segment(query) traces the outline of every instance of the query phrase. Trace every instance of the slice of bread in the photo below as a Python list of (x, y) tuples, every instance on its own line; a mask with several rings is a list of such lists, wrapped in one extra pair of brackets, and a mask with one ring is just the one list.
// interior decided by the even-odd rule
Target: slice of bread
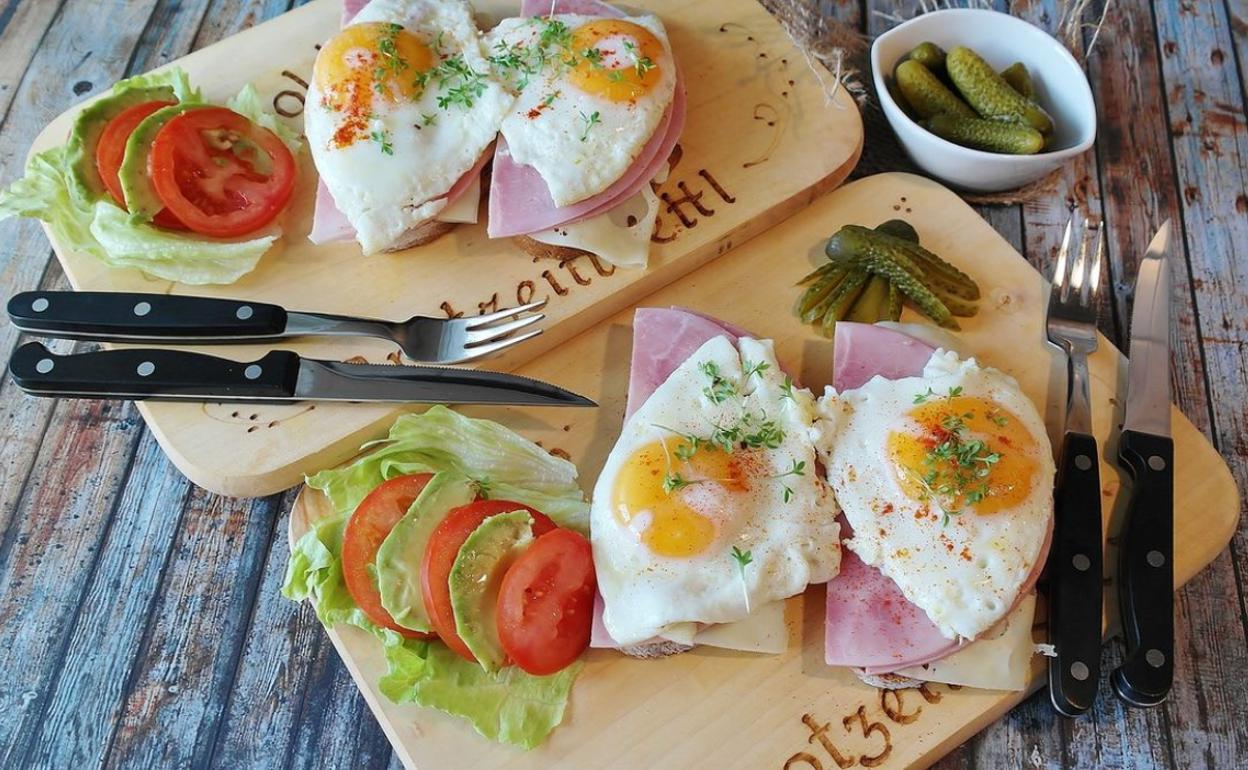
[(587, 251), (571, 247), (543, 243), (525, 235), (512, 237), (513, 242), (526, 254), (536, 259), (550, 259), (564, 261), (588, 255)]
[(668, 640), (658, 642), (621, 647), (620, 652), (631, 657), (643, 659), (657, 659), (667, 657), (689, 651), (694, 646)]
[(443, 222), (436, 220), (427, 220), (404, 233), (393, 243), (382, 251), (388, 252), (395, 252), (424, 245), (430, 243), (456, 227), (456, 223)]
[(867, 685), (878, 688), (888, 690), (905, 689), (917, 687), (923, 684), (922, 680), (912, 678), (892, 673), (874, 674), (868, 674), (862, 669), (854, 669), (855, 674)]

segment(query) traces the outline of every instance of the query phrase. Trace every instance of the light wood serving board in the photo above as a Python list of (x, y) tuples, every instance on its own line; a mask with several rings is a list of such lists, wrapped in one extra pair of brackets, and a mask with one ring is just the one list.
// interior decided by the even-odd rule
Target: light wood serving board
[[(1027, 693), (956, 689), (941, 685), (889, 693), (864, 686), (850, 672), (823, 664), (823, 589), (814, 587), (789, 602), (790, 651), (776, 657), (703, 649), (657, 661), (641, 661), (594, 649), (574, 687), (567, 719), (544, 746), (527, 753), (483, 740), (465, 723), (428, 709), (390, 704), (375, 688), (385, 666), (377, 640), (349, 626), (328, 633), (407, 767), (541, 768), (568, 767), (773, 768), (777, 770), (830, 770), (839, 767), (911, 768), (930, 764), (1017, 704)], [(1042, 340), (1047, 282), (959, 197), (933, 182), (906, 174), (883, 174), (847, 185), (755, 240), (643, 300), (644, 306), (690, 306), (775, 340), (779, 360), (800, 370), (803, 382), (819, 393), (831, 376), (832, 346), (790, 316), (795, 281), (820, 259), (827, 236), (845, 223), (873, 225), (899, 215), (914, 224), (924, 244), (976, 277), (985, 295), (978, 317), (963, 320), (962, 343), (983, 362), (1011, 373), (1042, 411), (1055, 434), (1065, 396), (1064, 365)], [(563, 450), (579, 465), (584, 488), (590, 489), (622, 425), (631, 345), (631, 310), (627, 310), (521, 368), (522, 373), (560, 383), (599, 400), (600, 409), (589, 411), (464, 410), (500, 421), (549, 448)], [(1238, 522), (1238, 494), (1227, 466), (1203, 436), (1175, 408), (1176, 587), (1187, 581), (1225, 548)], [(1110, 533), (1116, 529), (1112, 513), (1119, 482), (1113, 443), (1125, 381), (1124, 357), (1103, 338), (1091, 364), (1096, 435), (1102, 448), (1103, 512)], [(295, 504), (290, 523), (292, 543), (317, 518), (331, 513), (322, 494), (305, 489)], [(1036, 658), (1033, 690), (1041, 685), (1042, 659)], [(1110, 585), (1108, 616), (1115, 616)]]
[[(658, 0), (630, 0), (629, 5), (658, 13), (664, 21), (688, 91), (688, 117), (677, 162), (660, 190), (662, 205), (648, 270), (618, 270), (586, 256), (566, 263), (528, 258), (508, 240), (488, 240), (483, 223), (459, 228), (430, 245), (396, 254), (363, 258), (354, 243), (313, 246), (308, 240), (317, 177), (305, 150), (297, 190), (287, 216), (287, 235), (250, 275), (227, 287), (193, 287), (151, 279), (134, 270), (114, 270), (51, 239), (71, 284), (79, 290), (140, 291), (231, 297), (276, 303), (288, 308), (404, 320), (411, 315), (478, 314), (548, 296), (544, 335), (488, 362), (489, 368), (507, 370), (537, 356), (791, 215), (845, 179), (862, 151), (862, 126), (856, 107), (842, 88), (830, 97), (823, 87), (834, 79), (811, 68), (774, 18), (754, 0), (695, 0), (673, 4)], [(192, 481), (213, 491), (236, 496), (265, 495), (297, 484), (306, 468), (333, 465), (351, 455), (362, 441), (380, 435), (401, 409), (393, 405), (253, 406), (149, 403), (139, 407), (158, 440), (174, 462)], [(338, 30), (341, 0), (319, 0), (170, 64), (183, 67), (211, 100), (224, 100), (250, 81), (285, 114), (299, 113), (318, 45)], [(398, 347), (378, 341), (341, 339), (279, 343), (308, 357), (384, 362)], [(58, 117), (36, 140), (32, 153), (63, 142), (79, 108)], [(518, 13), (519, 0), (472, 0), (486, 22)], [(259, 359), (271, 346), (203, 347), (203, 351), (243, 360)]]

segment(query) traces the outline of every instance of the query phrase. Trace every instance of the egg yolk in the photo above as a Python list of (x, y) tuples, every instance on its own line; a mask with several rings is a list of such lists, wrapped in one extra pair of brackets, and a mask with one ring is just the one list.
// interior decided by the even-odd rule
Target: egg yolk
[(324, 94), (328, 106), (346, 117), (334, 135), (336, 146), (345, 146), (366, 135), (377, 96), (391, 103), (401, 98), (413, 99), (418, 97), (422, 89), (417, 77), (434, 66), (436, 58), (433, 52), (425, 43), (398, 24), (382, 22), (368, 22), (348, 26), (324, 44), (315, 61), (314, 78)]
[(572, 36), (572, 48), (577, 62), (567, 77), (573, 84), (584, 92), (615, 102), (632, 102), (656, 86), (661, 76), (660, 62), (664, 54), (662, 43), (654, 34), (640, 25), (619, 19), (601, 19), (586, 23), (575, 30)]
[(947, 398), (937, 396), (910, 411), (907, 416), (919, 427), (916, 432), (892, 432), (888, 439), (889, 455), (903, 492), (912, 499), (924, 501), (936, 498), (949, 513), (969, 508), (978, 514), (992, 514), (1015, 507), (1031, 495), (1038, 471), (1036, 440), (1014, 414), (990, 401), (975, 397), (954, 396)]
[(747, 486), (738, 458), (719, 449), (702, 447), (686, 462), (678, 459), (675, 453), (684, 442), (649, 443), (636, 451), (626, 460), (617, 477), (611, 506), (619, 524), (631, 528), (637, 523), (646, 525), (640, 534), (641, 541), (651, 552), (664, 557), (692, 557), (706, 550), (716, 538), (717, 527), (711, 519), (691, 507), (685, 502), (682, 490), (697, 484), (717, 484), (729, 491), (745, 491)]

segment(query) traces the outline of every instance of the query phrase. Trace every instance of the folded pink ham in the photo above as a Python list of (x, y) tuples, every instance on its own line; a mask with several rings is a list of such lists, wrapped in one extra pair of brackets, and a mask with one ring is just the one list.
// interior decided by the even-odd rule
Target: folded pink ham
[[(959, 644), (944, 637), (923, 610), (908, 601), (892, 579), (863, 563), (847, 548), (842, 551), (841, 572), (827, 584), (825, 640), (826, 662), (830, 665), (864, 668), (868, 674), (882, 674), (944, 658), (958, 649)], [(835, 329), (833, 385), (841, 391), (859, 387), (877, 374), (891, 380), (920, 375), (935, 349), (921, 341), (900, 332), (868, 324), (838, 322)], [(1035, 566), (1019, 592), (1015, 604), (1031, 591), (1043, 568), (1052, 538), (1052, 522)], [(852, 537), (852, 532), (842, 516), (843, 536)]]
[[(683, 79), (677, 69), (673, 101), (662, 117), (654, 133), (625, 173), (603, 192), (568, 206), (556, 207), (544, 181), (535, 168), (514, 162), (503, 137), (497, 141), (492, 172), (487, 233), (492, 238), (524, 235), (583, 220), (603, 213), (636, 194), (657, 175), (670, 156), (684, 128), (686, 103)], [(626, 15), (612, 6), (592, 0), (527, 0), (522, 5), (522, 16), (552, 13), (606, 16)]]

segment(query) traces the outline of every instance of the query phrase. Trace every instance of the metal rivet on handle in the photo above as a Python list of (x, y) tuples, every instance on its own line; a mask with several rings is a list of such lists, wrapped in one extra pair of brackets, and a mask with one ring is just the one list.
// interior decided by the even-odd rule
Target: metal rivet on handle
[(1076, 456), (1075, 461), (1075, 466), (1082, 471), (1088, 471), (1092, 466), (1092, 459), (1086, 455), (1081, 454)]
[(154, 373), (156, 367), (153, 362), (145, 361), (140, 363), (136, 369), (137, 374), (142, 377), (147, 377)]
[(1079, 681), (1083, 681), (1089, 678), (1090, 670), (1086, 664), (1080, 661), (1076, 661), (1070, 665), (1070, 673), (1073, 678)]
[(1165, 556), (1160, 551), (1152, 550), (1146, 554), (1146, 560), (1149, 565), (1153, 567), (1162, 567), (1165, 563)]
[(1153, 648), (1148, 650), (1145, 655), (1145, 659), (1148, 664), (1155, 668), (1160, 668), (1166, 663), (1166, 656), (1161, 650)]
[(133, 311), (135, 315), (140, 317), (145, 316), (153, 309), (150, 303), (146, 301), (141, 301), (134, 306)]
[(53, 370), (55, 365), (53, 360), (49, 358), (45, 358), (37, 361), (35, 368), (38, 373), (45, 374)]
[(249, 320), (254, 314), (254, 310), (251, 306), (243, 305), (238, 308), (236, 312), (236, 317), (240, 320)]
[(244, 373), (245, 378), (249, 380), (254, 380), (259, 378), (263, 372), (262, 367), (256, 364), (251, 364), (245, 368)]
[(50, 304), (48, 299), (43, 297), (39, 297), (32, 302), (31, 309), (35, 312), (44, 312), (49, 308)]
[(1075, 569), (1081, 572), (1085, 572), (1090, 568), (1091, 564), (1090, 558), (1085, 554), (1080, 553), (1075, 555), (1072, 559), (1072, 563)]
[(1155, 471), (1163, 471), (1166, 467), (1166, 463), (1165, 459), (1157, 455), (1153, 455), (1148, 458), (1148, 464), (1151, 469)]

